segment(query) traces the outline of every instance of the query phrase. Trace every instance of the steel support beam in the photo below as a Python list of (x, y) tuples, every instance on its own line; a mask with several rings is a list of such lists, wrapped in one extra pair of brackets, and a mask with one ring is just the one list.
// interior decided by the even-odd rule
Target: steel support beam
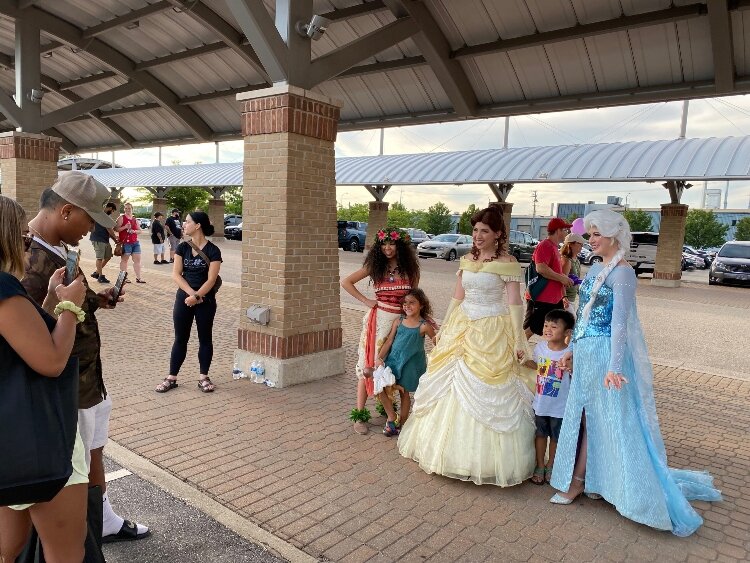
[(100, 111), (100, 117), (105, 118), (109, 118), (117, 116), (136, 112), (145, 111), (161, 108), (160, 104), (156, 103), (146, 103), (132, 106), (128, 106), (120, 108), (116, 108)]
[(377, 202), (382, 202), (390, 189), (392, 185), (365, 185), (366, 190), (374, 197)]
[(374, 1), (365, 2), (345, 8), (335, 9), (321, 15), (332, 22), (341, 21), (359, 16), (373, 13), (387, 9), (382, 0), (372, 0)]
[(41, 122), (41, 97), (35, 101), (31, 100), (32, 89), (41, 93), (40, 42), (40, 28), (36, 20), (31, 13), (31, 9), (26, 9), (15, 21), (15, 64), (16, 94), (15, 103), (20, 109), (18, 115), (20, 128), (25, 132), (34, 133), (40, 133), (42, 129)]
[(423, 56), (419, 55), (392, 60), (366, 64), (353, 67), (346, 71), (339, 74), (337, 77), (362, 76), (364, 75), (401, 69), (424, 65), (427, 62)]
[(670, 197), (670, 204), (679, 204), (682, 196), (685, 190), (690, 188), (693, 185), (683, 180), (668, 180), (661, 185), (668, 190)]
[(490, 189), (499, 202), (505, 203), (510, 192), (514, 185), (513, 183), (487, 183)]
[(383, 0), (397, 18), (407, 15), (411, 16), (421, 29), (420, 33), (414, 36), (414, 40), (432, 70), (451, 101), (454, 109), (457, 114), (468, 117), (473, 116), (478, 106), (478, 100), (464, 71), (459, 62), (451, 59), (451, 48), (437, 23), (428, 8), (421, 1), (413, 0)]
[(59, 89), (64, 90), (74, 88), (83, 85), (118, 76), (117, 73), (110, 71), (106, 71), (65, 82), (59, 84)]
[(238, 23), (243, 33), (247, 37), (261, 62), (271, 82), (283, 82), (287, 80), (287, 70), (288, 48), (275, 26), (273, 19), (267, 10), (262, 0), (234, 0), (226, 3)]
[(8, 119), (15, 127), (20, 128), (21, 126), (21, 111), (12, 98), (0, 90), (0, 110), (4, 115), (4, 119)]
[(708, 0), (708, 15), (714, 66), (714, 78), (717, 94), (731, 92), (734, 87), (734, 60), (731, 19), (727, 0)]
[(78, 154), (78, 147), (66, 136), (57, 129), (53, 127), (45, 130), (42, 132), (45, 134), (53, 137), (57, 137), (61, 139), (61, 148), (69, 154)]
[(196, 103), (206, 101), (228, 97), (233, 97), (241, 93), (266, 88), (269, 86), (265, 83), (263, 84), (249, 85), (225, 90), (181, 98), (178, 103), (181, 105), (187, 105)]
[(135, 70), (142, 70), (169, 63), (223, 50), (229, 49), (225, 42), (215, 42), (175, 53), (136, 63)]
[[(170, 4), (182, 9), (182, 13), (194, 19), (220, 36), (223, 42), (237, 54), (260, 75), (263, 80), (269, 81), (269, 77), (257, 55), (249, 45), (244, 44), (242, 33), (238, 32), (234, 27), (206, 5), (198, 0), (169, 0)], [(227, 3), (231, 10), (234, 4), (243, 0), (231, 0)]]
[(114, 18), (97, 25), (88, 28), (83, 31), (83, 37), (86, 39), (99, 35), (111, 29), (117, 28), (140, 19), (168, 9), (171, 5), (168, 1), (164, 0), (159, 1), (139, 9), (133, 10), (123, 15)]
[(142, 90), (141, 86), (133, 81), (128, 83), (118, 86), (109, 90), (81, 100), (70, 105), (47, 114), (43, 115), (41, 121), (43, 129), (56, 126), (80, 115), (87, 113)]
[(286, 79), (288, 84), (304, 87), (308, 80), (311, 61), (311, 39), (300, 34), (297, 29), (298, 24), (307, 24), (311, 20), (313, 13), (313, 0), (276, 0), (275, 26), (281, 39), (287, 47)]
[(419, 32), (419, 28), (410, 18), (406, 17), (395, 21), (379, 29), (334, 50), (314, 60), (311, 65), (306, 88), (311, 88), (350, 69), (363, 60), (367, 59), (401, 42)]

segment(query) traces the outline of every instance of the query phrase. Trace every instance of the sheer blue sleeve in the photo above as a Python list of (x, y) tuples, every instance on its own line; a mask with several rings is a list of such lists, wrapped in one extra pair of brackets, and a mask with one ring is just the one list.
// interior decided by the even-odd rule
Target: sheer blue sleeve
[(609, 371), (621, 374), (627, 337), (628, 317), (634, 309), (637, 281), (634, 271), (630, 268), (620, 267), (614, 269), (605, 282), (613, 288), (613, 307), (611, 329), (611, 351), (609, 367)]

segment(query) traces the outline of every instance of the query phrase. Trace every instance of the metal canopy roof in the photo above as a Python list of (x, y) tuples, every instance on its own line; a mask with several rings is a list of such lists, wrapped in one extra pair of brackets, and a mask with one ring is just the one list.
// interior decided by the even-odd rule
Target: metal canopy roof
[[(750, 57), (745, 40), (750, 23), (750, 0), (126, 0), (0, 0), (0, 110), (4, 114), (0, 129), (11, 130), (24, 115), (10, 98), (17, 77), (30, 88), (43, 88), (41, 131), (63, 137), (65, 151), (80, 152), (239, 138), (239, 106), (233, 96), (282, 80), (344, 101), (340, 130), (345, 130), (629, 104), (750, 92)], [(314, 12), (332, 20), (319, 42), (303, 38), (294, 31), (295, 23), (306, 23)], [(39, 61), (20, 56), (39, 49)], [(41, 34), (41, 46), (30, 39)]]
[[(750, 137), (728, 137), (723, 138), (689, 139), (585, 145), (537, 147), (364, 157), (345, 157), (336, 159), (336, 185), (417, 185), (507, 183), (616, 182), (641, 182), (671, 180), (750, 180)], [(242, 185), (242, 162), (180, 166), (84, 170), (108, 187), (142, 187), (196, 186), (213, 187)]]

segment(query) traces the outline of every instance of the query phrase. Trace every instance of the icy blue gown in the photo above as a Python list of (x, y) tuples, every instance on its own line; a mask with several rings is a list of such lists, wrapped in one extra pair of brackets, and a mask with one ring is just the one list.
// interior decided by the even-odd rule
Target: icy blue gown
[[(653, 392), (653, 374), (636, 309), (636, 275), (630, 266), (618, 266), (611, 272), (598, 292), (587, 322), (582, 319), (583, 308), (589, 300), (596, 276), (604, 267), (595, 263), (581, 285), (578, 319), (573, 335), (574, 360), (573, 375), (556, 454), (551, 485), (562, 492), (568, 491), (571, 482), (582, 417), (585, 413), (588, 446), (585, 485), (586, 492), (599, 493), (624, 516), (637, 522), (681, 536), (691, 535), (702, 523), (702, 519), (687, 500), (721, 500), (720, 492), (713, 487), (713, 479), (707, 472), (669, 469), (656, 413)], [(622, 374), (629, 381), (618, 390), (604, 388), (603, 381), (608, 371)]]

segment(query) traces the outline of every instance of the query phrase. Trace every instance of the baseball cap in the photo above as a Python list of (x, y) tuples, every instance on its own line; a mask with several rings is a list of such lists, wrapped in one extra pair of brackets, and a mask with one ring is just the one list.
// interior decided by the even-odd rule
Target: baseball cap
[(549, 221), (547, 229), (548, 233), (553, 233), (558, 230), (566, 228), (568, 229), (572, 227), (572, 225), (557, 217), (554, 217)]
[(81, 208), (98, 224), (107, 228), (113, 228), (116, 224), (114, 220), (104, 212), (104, 207), (111, 197), (110, 190), (91, 176), (81, 171), (64, 171), (59, 173), (57, 181), (51, 187), (52, 191), (71, 204)]
[(585, 244), (586, 242), (584, 238), (581, 235), (573, 233), (570, 233), (565, 237), (564, 242), (565, 244), (576, 243)]

